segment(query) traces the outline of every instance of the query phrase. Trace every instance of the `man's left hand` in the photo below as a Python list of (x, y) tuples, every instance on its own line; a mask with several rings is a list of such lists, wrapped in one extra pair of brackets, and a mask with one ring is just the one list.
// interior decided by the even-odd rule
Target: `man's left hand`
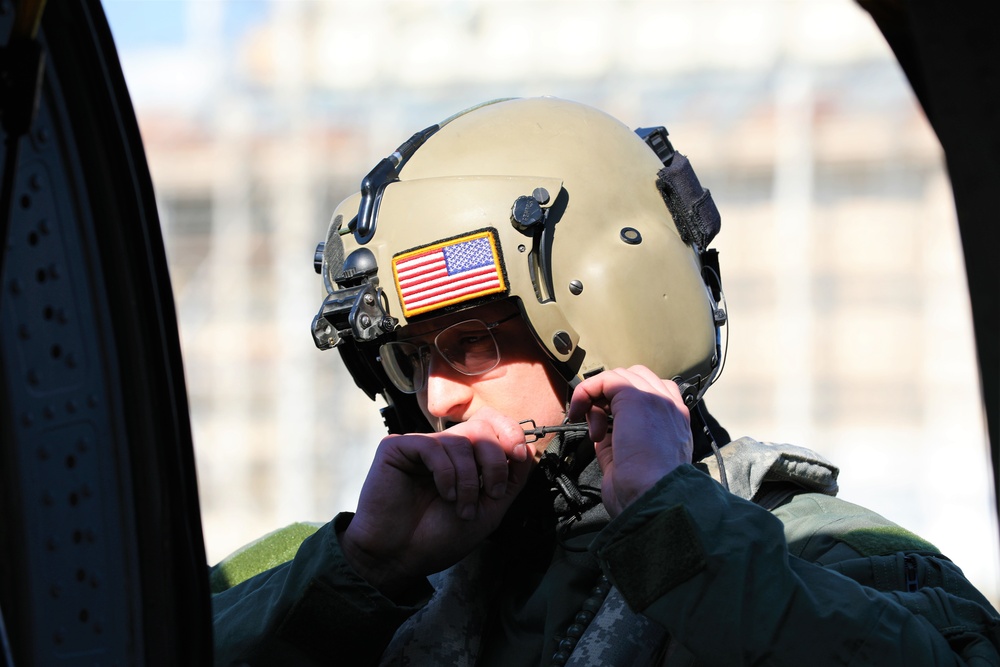
[[(587, 420), (591, 437), (596, 444), (596, 453), (603, 473), (602, 494), (605, 506), (613, 518), (665, 476), (681, 464), (691, 462), (693, 450), (689, 413), (676, 383), (661, 378), (643, 365), (604, 371), (579, 383), (572, 396), (568, 416), (570, 421)], [(612, 429), (608, 428), (608, 415), (614, 417)]]

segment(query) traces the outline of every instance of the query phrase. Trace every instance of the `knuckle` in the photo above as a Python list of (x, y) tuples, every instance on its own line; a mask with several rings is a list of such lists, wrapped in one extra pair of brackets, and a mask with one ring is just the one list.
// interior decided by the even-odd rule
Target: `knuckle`
[(478, 495), (480, 486), (478, 478), (476, 480), (468, 479), (460, 479), (456, 484), (456, 489), (459, 495), (464, 496)]

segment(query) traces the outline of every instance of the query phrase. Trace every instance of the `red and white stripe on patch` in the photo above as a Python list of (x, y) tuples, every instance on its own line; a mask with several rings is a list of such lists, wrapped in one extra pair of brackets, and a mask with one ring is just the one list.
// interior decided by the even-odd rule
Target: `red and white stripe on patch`
[(393, 269), (395, 281), (405, 318), (486, 295), (507, 291), (496, 239), (493, 232), (487, 230), (432, 244), (393, 257)]

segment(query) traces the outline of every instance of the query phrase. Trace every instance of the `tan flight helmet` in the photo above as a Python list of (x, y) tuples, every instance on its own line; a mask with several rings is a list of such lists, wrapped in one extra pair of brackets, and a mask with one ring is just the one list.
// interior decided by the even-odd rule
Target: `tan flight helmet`
[[(371, 395), (382, 393), (391, 406), (402, 398), (393, 392), (377, 364), (377, 348), (406, 323), (479, 306), (494, 300), (513, 298), (540, 345), (569, 382), (609, 369), (642, 363), (663, 378), (676, 379), (690, 405), (696, 403), (714, 379), (719, 367), (718, 327), (725, 321), (714, 251), (705, 248), (720, 226), (718, 213), (707, 190), (702, 189), (685, 157), (674, 151), (663, 127), (635, 130), (589, 106), (554, 98), (529, 98), (487, 102), (418, 133), (370, 172), (360, 191), (337, 206), (326, 241), (317, 251), (316, 268), (323, 275), (328, 294), (313, 323), (313, 338), (320, 349), (339, 347), (357, 383)], [(420, 266), (436, 261), (444, 270), (424, 278)]]

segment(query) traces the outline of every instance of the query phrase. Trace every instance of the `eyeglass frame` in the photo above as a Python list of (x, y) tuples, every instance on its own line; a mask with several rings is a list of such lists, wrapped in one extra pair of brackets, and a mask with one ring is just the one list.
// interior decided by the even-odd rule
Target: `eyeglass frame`
[[(414, 339), (424, 337), (437, 331), (431, 344), (426, 343), (417, 345), (407, 340), (400, 340), (390, 341), (379, 346), (377, 359), (391, 382), (400, 391), (406, 394), (417, 394), (425, 388), (429, 377), (429, 367), (430, 351), (433, 345), (438, 354), (451, 368), (465, 376), (473, 377), (485, 374), (499, 366), (502, 356), (499, 344), (492, 330), (520, 315), (520, 312), (516, 311), (493, 322), (486, 322), (478, 318), (471, 318), (452, 323), (437, 330), (433, 329), (419, 336), (415, 336)], [(489, 368), (472, 372), (464, 371), (456, 366), (441, 349), (437, 340), (448, 330), (471, 322), (480, 322), (489, 334), (496, 351), (496, 361)], [(415, 347), (417, 353), (416, 358), (420, 360), (420, 366), (423, 370), (420, 375), (422, 379), (418, 387), (416, 372), (414, 375), (413, 390), (402, 388), (393, 378), (393, 374), (386, 366), (384, 350), (387, 346), (406, 343)]]

